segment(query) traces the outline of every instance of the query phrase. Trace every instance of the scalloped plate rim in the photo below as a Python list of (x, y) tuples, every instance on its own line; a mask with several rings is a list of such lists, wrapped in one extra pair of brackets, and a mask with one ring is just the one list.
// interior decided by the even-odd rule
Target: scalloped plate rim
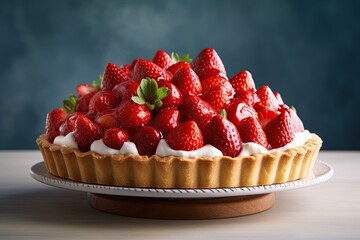
[(83, 183), (57, 177), (48, 173), (43, 161), (33, 165), (30, 170), (30, 174), (35, 180), (48, 185), (65, 189), (99, 194), (138, 197), (167, 198), (211, 198), (228, 197), (245, 196), (270, 193), (301, 188), (321, 183), (331, 178), (334, 173), (333, 167), (324, 161), (317, 161), (315, 164), (312, 176), (305, 179), (297, 180), (285, 183), (260, 186), (246, 187), (224, 188), (198, 189), (171, 189), (149, 188), (124, 187), (104, 185)]

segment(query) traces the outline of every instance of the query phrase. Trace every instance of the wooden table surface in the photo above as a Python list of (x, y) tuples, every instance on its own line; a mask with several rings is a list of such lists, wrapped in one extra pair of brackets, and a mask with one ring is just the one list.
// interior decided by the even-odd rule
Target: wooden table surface
[(320, 151), (319, 159), (330, 164), (335, 170), (334, 176), (329, 180), (320, 184), (304, 188), (276, 193), (276, 201), (274, 207), (267, 211), (257, 214), (243, 217), (215, 220), (161, 220), (141, 219), (118, 216), (102, 212), (94, 209), (89, 206), (86, 193), (56, 188), (42, 184), (32, 179), (29, 173), (30, 167), (42, 159), (39, 151), (0, 151), (0, 239), (150, 239), (286, 239), (360, 239), (360, 152)]

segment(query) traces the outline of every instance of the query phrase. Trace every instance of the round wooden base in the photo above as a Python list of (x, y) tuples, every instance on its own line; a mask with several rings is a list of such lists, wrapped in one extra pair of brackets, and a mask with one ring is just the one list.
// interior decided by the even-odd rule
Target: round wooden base
[(248, 215), (258, 213), (266, 210), (272, 207), (275, 201), (275, 194), (273, 193), (257, 195), (233, 197), (219, 198), (193, 199), (154, 198), (115, 196), (89, 193), (88, 196), (90, 205), (96, 209), (110, 213), (125, 216), (142, 218), (161, 219), (190, 219), (194, 220), (228, 218)]

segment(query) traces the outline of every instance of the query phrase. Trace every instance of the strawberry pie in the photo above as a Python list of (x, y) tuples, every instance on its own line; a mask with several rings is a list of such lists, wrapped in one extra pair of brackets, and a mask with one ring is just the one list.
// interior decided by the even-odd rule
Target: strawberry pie
[(214, 49), (205, 48), (192, 61), (188, 55), (169, 54), (159, 49), (151, 61), (141, 58), (119, 67), (111, 62), (106, 65), (103, 75), (91, 84), (81, 84), (77, 86), (76, 92), (63, 101), (63, 106), (49, 112), (46, 121), (46, 132), (36, 140), (43, 156), (47, 170), (53, 175), (80, 182), (129, 187), (180, 188), (216, 188), (266, 185), (291, 181), (307, 177), (311, 173), (322, 143), (321, 138), (305, 129), (294, 107), (290, 107), (284, 103), (279, 93), (271, 90), (269, 86), (256, 87), (252, 76), (249, 71), (244, 70), (228, 79), (224, 64)]

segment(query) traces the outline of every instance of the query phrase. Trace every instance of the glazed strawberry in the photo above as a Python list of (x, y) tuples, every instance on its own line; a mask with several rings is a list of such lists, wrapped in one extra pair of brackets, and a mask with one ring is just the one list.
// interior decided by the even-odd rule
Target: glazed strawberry
[(155, 79), (156, 81), (163, 80), (171, 80), (171, 75), (164, 69), (160, 67), (154, 63), (148, 60), (144, 59), (138, 59), (134, 67), (133, 76), (133, 80), (137, 81), (141, 81), (142, 79), (147, 78)]
[(167, 70), (171, 73), (173, 74), (171, 75), (175, 75), (177, 71), (184, 67), (190, 66), (189, 63), (182, 61), (179, 62), (174, 64), (167, 68)]
[(116, 118), (118, 122), (121, 127), (129, 128), (133, 128), (147, 124), (150, 120), (151, 116), (151, 112), (145, 104), (138, 104), (132, 101), (127, 101), (129, 102), (124, 103), (118, 107), (117, 108), (114, 113)]
[(180, 111), (174, 108), (166, 108), (168, 109), (164, 109), (156, 115), (152, 124), (152, 125), (162, 133), (163, 137), (165, 137), (168, 135), (169, 131), (173, 129), (179, 125), (180, 121)]
[(210, 121), (207, 126), (206, 130), (204, 132), (206, 142), (212, 145), (220, 150), (223, 154), (227, 156), (234, 157), (238, 156), (240, 152), (242, 144), (242, 139), (241, 141), (240, 135), (235, 125), (225, 118), (219, 115), (215, 115)]
[(137, 128), (131, 138), (132, 142), (134, 142), (138, 150), (140, 155), (144, 155), (151, 156), (155, 154), (156, 150), (156, 149), (161, 138), (161, 134), (158, 130), (151, 126), (144, 126)]
[(90, 94), (85, 95), (78, 99), (78, 102), (76, 107), (76, 111), (80, 113), (84, 114), (88, 113), (89, 109), (89, 104), (94, 95), (99, 91), (95, 91), (93, 92), (88, 93)]
[(278, 148), (283, 146), (287, 144), (293, 140), (295, 136), (295, 131), (292, 120), (291, 121), (291, 116), (289, 111), (285, 110), (285, 111), (280, 112), (280, 114), (267, 124), (264, 130), (266, 134), (268, 141), (269, 144), (271, 148)]
[(182, 121), (189, 121), (191, 120), (196, 122), (199, 127), (203, 130), (214, 115), (217, 114), (217, 110), (210, 105), (210, 104), (198, 97), (194, 96), (190, 96), (185, 99), (182, 108), (181, 113)]
[(200, 148), (204, 145), (204, 141), (203, 136), (201, 131), (197, 125), (194, 121), (188, 121), (179, 125), (175, 128), (171, 130), (166, 138), (166, 141), (171, 148), (177, 150), (182, 150), (189, 151), (196, 150)]
[(79, 112), (74, 112), (69, 114), (68, 114), (64, 122), (63, 123), (60, 127), (60, 135), (62, 135), (64, 136), (71, 132), (73, 132), (75, 127), (75, 122), (78, 116), (81, 115)]
[(258, 111), (260, 111), (264, 109), (268, 110), (275, 111), (279, 108), (279, 105), (276, 98), (271, 89), (267, 86), (261, 86), (256, 92), (257, 95), (260, 101), (254, 104), (254, 108)]
[(94, 95), (90, 101), (89, 106), (89, 114), (94, 116), (106, 110), (114, 108), (118, 106), (119, 102), (117, 96), (114, 92), (110, 91), (99, 91)]
[(167, 97), (166, 97), (162, 99), (162, 103), (163, 103), (161, 107), (163, 109), (171, 107), (175, 107), (179, 106), (182, 102), (183, 101), (183, 97), (179, 89), (173, 84), (169, 81), (164, 80), (160, 80), (158, 83), (158, 86), (161, 87), (165, 87), (169, 89), (170, 91)]
[(221, 59), (220, 58), (215, 50), (211, 48), (204, 48), (199, 54), (192, 62), (191, 65), (192, 69), (199, 75), (200, 75), (204, 72), (209, 70), (207, 69), (217, 69), (222, 73), (226, 75), (226, 71)]
[(139, 87), (140, 83), (141, 82), (135, 81), (125, 81), (127, 82), (120, 83), (116, 85), (113, 89), (113, 92), (115, 92), (121, 102), (124, 102), (130, 100), (133, 96), (137, 95), (137, 88)]
[(162, 50), (158, 50), (154, 56), (152, 60), (152, 62), (161, 67), (165, 69), (169, 68), (170, 66), (174, 64), (174, 63), (172, 59), (166, 52)]
[(239, 126), (238, 129), (239, 132), (243, 143), (252, 142), (256, 143), (263, 146), (263, 147), (268, 148), (268, 144), (266, 134), (257, 120), (251, 117), (247, 117), (241, 121)]
[(105, 145), (111, 148), (120, 150), (122, 146), (123, 146), (124, 142), (128, 141), (129, 137), (127, 132), (123, 129), (119, 128), (110, 128), (104, 132), (103, 137), (102, 139)]
[(172, 79), (172, 83), (175, 84), (183, 95), (185, 98), (185, 96), (194, 95), (196, 96), (202, 93), (202, 87), (200, 81), (200, 80), (196, 74), (190, 67), (187, 66), (183, 68), (179, 70), (178, 70)]
[(257, 91), (256, 90), (254, 81), (250, 72), (249, 72), (245, 70), (242, 71), (231, 78), (229, 80), (233, 87), (236, 93), (249, 92), (247, 91), (253, 92)]
[(119, 124), (115, 115), (115, 109), (108, 109), (98, 114), (98, 115), (95, 119), (95, 121), (98, 125), (102, 131), (106, 131), (107, 129), (114, 128), (119, 126)]
[(225, 86), (215, 86), (203, 92), (202, 99), (204, 100), (210, 104), (219, 112), (223, 107), (229, 100), (229, 97)]
[(56, 137), (60, 135), (60, 131), (59, 129), (65, 120), (67, 114), (63, 108), (58, 108), (60, 109), (55, 109), (51, 111), (47, 114), (46, 123), (46, 138), (48, 142), (53, 143), (53, 142), (55, 138)]
[(209, 76), (211, 77), (204, 78), (201, 83), (204, 94), (206, 92), (210, 89), (216, 86), (224, 86), (229, 97), (233, 95), (234, 90), (231, 84), (227, 79), (227, 78), (220, 76)]
[(266, 125), (276, 117), (279, 115), (279, 111), (275, 111), (264, 109), (257, 112), (258, 113), (258, 117), (260, 125), (261, 125), (264, 129)]
[(90, 119), (83, 115), (79, 115), (76, 120), (75, 123), (74, 133), (74, 137), (80, 151), (85, 152), (90, 150), (90, 146), (94, 141), (99, 139), (102, 137), (102, 133), (99, 127), (93, 122)]
[(102, 90), (111, 90), (115, 87), (114, 86), (122, 82), (128, 81), (130, 78), (130, 76), (116, 65), (112, 63), (108, 63), (104, 71), (102, 83)]
[(239, 127), (241, 121), (247, 117), (251, 117), (255, 119), (258, 119), (258, 115), (256, 111), (251, 107), (246, 104), (240, 99), (232, 99), (230, 103), (226, 109), (227, 115), (227, 119), (233, 123), (236, 127)]

